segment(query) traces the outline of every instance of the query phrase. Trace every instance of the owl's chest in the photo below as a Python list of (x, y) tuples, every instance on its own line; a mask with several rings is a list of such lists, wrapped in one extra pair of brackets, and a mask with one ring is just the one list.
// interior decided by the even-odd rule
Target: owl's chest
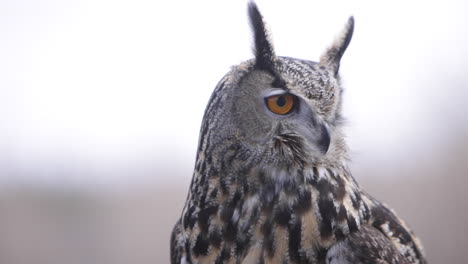
[(300, 194), (288, 195), (273, 195), (270, 200), (253, 197), (240, 201), (236, 206), (232, 207), (228, 204), (220, 207), (219, 214), (212, 218), (207, 233), (202, 236), (207, 237), (209, 241), (219, 235), (220, 243), (210, 246), (206, 256), (194, 257), (201, 263), (319, 263), (326, 253), (323, 249), (326, 242), (320, 235), (320, 226), (318, 210), (314, 205), (314, 198), (308, 191), (309, 196), (305, 198), (301, 196)]
[(245, 256), (241, 263), (319, 263), (320, 259), (324, 256), (324, 252), (319, 252), (322, 245), (319, 229), (320, 224), (317, 220), (317, 216), (312, 209), (301, 213), (288, 210), (280, 211), (283, 209), (277, 208), (276, 212), (274, 211), (270, 214), (266, 214), (259, 217), (252, 233), (252, 239), (248, 249), (244, 252)]

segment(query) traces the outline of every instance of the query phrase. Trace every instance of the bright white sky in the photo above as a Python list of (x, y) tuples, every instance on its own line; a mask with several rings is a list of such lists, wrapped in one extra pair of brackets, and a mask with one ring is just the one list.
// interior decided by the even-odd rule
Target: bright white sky
[[(251, 57), (251, 40), (244, 1), (117, 1), (113, 0), (63, 1), (8, 0), (0, 2), (0, 183), (9, 182), (67, 184), (88, 183), (105, 185), (120, 182), (144, 182), (148, 177), (159, 183), (182, 180), (185, 184), (190, 180), (198, 137), (198, 132), (205, 105), (218, 80), (228, 71), (229, 67)], [(345, 88), (345, 113), (349, 121), (349, 139), (357, 160), (406, 158), (407, 146), (424, 150), (428, 148), (426, 143), (438, 137), (436, 120), (443, 120), (448, 115), (456, 121), (467, 95), (466, 82), (468, 36), (467, 7), (464, 1), (270, 1), (256, 1), (271, 29), (277, 54), (316, 60), (351, 14), (356, 18), (355, 35), (342, 61), (341, 71)]]

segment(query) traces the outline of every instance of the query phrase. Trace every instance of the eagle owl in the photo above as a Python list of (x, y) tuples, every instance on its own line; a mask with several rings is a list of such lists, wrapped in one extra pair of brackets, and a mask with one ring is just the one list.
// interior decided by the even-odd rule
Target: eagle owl
[(343, 120), (341, 110), (342, 90), (338, 73), (341, 59), (352, 37), (355, 19), (350, 18), (342, 31), (317, 62), (276, 55), (260, 12), (254, 3), (249, 3), (248, 11), (254, 38), (254, 58), (234, 67), (219, 82), (208, 103), (201, 128), (195, 168), (186, 203), (181, 216), (174, 227), (171, 238), (171, 260), (172, 264), (199, 263), (320, 263), (426, 263), (420, 243), (403, 221), (398, 218), (392, 210), (363, 191), (355, 181), (348, 167), (347, 149), (342, 128)]

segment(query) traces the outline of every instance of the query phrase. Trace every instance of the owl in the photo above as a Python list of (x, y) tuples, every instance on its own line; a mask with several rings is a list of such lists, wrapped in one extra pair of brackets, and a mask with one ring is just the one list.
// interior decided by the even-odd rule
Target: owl
[(173, 230), (170, 245), (172, 264), (204, 263), (331, 263), (335, 264), (380, 263), (426, 263), (421, 244), (412, 232), (391, 209), (362, 190), (353, 177), (348, 166), (348, 150), (343, 132), (342, 95), (339, 73), (340, 61), (351, 40), (354, 27), (354, 18), (350, 17), (342, 31), (317, 62), (276, 55), (262, 16), (254, 3), (248, 3), (248, 12), (254, 40), (254, 58), (234, 67), (220, 80), (207, 105), (201, 128), (196, 161), (193, 176), (183, 211)]

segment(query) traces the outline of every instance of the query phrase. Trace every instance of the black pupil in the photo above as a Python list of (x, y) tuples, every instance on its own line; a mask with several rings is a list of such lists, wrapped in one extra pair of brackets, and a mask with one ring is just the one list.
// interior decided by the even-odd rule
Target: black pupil
[(282, 96), (278, 97), (278, 98), (276, 102), (278, 106), (282, 107), (286, 104), (286, 100), (285, 96)]

